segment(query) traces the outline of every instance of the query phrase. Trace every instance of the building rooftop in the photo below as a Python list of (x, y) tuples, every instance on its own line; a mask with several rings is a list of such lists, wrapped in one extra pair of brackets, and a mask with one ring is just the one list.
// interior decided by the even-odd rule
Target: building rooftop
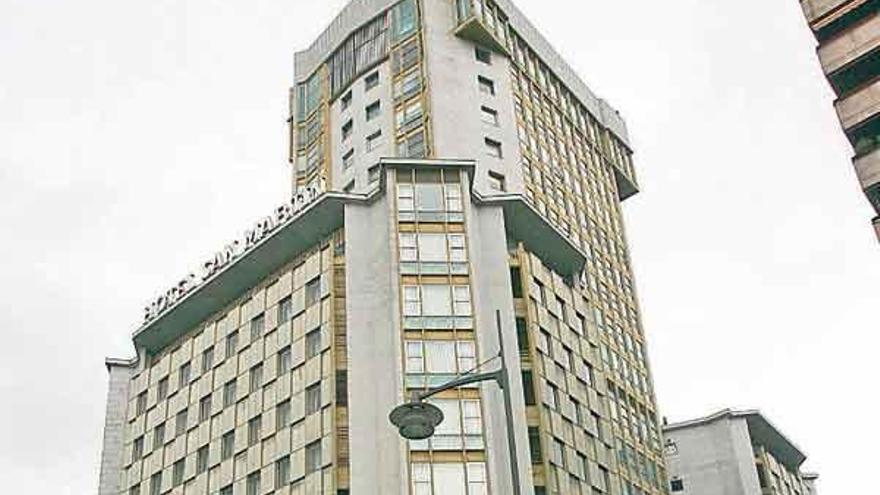
[(676, 423), (671, 423), (664, 426), (664, 432), (669, 432), (703, 426), (723, 420), (738, 419), (746, 420), (752, 442), (766, 448), (778, 460), (793, 470), (797, 470), (800, 465), (806, 460), (806, 456), (798, 446), (790, 440), (758, 410), (743, 410), (725, 409), (704, 417)]

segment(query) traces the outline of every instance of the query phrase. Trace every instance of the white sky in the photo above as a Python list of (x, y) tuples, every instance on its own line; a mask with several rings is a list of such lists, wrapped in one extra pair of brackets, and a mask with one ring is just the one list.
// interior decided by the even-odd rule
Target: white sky
[[(795, 0), (677, 1), (518, 0), (520, 6), (595, 91), (621, 110), (629, 122), (643, 192), (624, 204), (662, 414), (676, 421), (727, 407), (759, 407), (810, 455), (807, 466), (820, 472), (822, 493), (859, 493), (874, 480), (877, 406), (878, 246), (869, 227), (871, 213), (849, 164), (850, 151), (832, 111), (832, 97), (814, 55), (814, 42)], [(343, 0), (230, 1), (0, 0), (0, 211), (3, 306), (0, 310), (0, 485), (6, 493), (77, 494), (95, 493), (106, 390), (105, 356), (130, 357), (130, 338), (146, 301), (287, 197), (286, 120), (293, 51), (310, 43), (343, 5)]]

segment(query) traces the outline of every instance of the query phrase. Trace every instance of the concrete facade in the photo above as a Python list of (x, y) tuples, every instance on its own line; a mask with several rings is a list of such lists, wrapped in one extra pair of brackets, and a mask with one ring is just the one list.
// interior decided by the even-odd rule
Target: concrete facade
[(819, 60), (832, 88), (837, 96), (835, 106), (842, 128), (853, 146), (855, 154), (853, 160), (860, 183), (876, 214), (872, 223), (880, 240), (880, 161), (876, 158), (880, 145), (880, 39), (880, 0), (801, 0), (801, 4), (809, 25), (819, 44), (817, 51)]
[(805, 459), (805, 455), (757, 411), (742, 411), (724, 410), (704, 418), (666, 425), (664, 431), (666, 438), (665, 453), (670, 477), (672, 493), (707, 495), (817, 495), (817, 474), (801, 473), (800, 468)]
[[(100, 479), (108, 494), (333, 495), (364, 494), (497, 495), (513, 493), (507, 438), (515, 438), (521, 492), (528, 495), (660, 495), (668, 490), (657, 407), (623, 224), (621, 202), (638, 191), (626, 126), (618, 113), (593, 94), (511, 2), (479, 0), (352, 0), (308, 50), (297, 53), (291, 101), (291, 183), (295, 197), (315, 198), (278, 211), (206, 263), (207, 276), (191, 275), (167, 292), (132, 338), (138, 358), (125, 368), (127, 379), (111, 374), (111, 390), (124, 382), (131, 394), (108, 409), (106, 463)], [(476, 369), (487, 372), (496, 362), (503, 341), (514, 407), (511, 429), (507, 427), (500, 390), (495, 382), (444, 392), (431, 399), (447, 416), (431, 440), (405, 442), (389, 422), (387, 413), (413, 395)]]

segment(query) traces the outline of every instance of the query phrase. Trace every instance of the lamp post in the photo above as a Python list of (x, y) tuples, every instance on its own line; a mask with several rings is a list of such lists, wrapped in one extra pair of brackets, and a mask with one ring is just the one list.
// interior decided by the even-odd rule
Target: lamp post
[(509, 454), (511, 481), (513, 485), (513, 495), (521, 495), (516, 445), (514, 433), (512, 405), (509, 376), (504, 353), (504, 346), (501, 328), (501, 312), (496, 310), (496, 324), (499, 342), (500, 369), (491, 372), (479, 373), (469, 373), (436, 387), (414, 393), (411, 401), (396, 407), (389, 415), (390, 422), (397, 427), (401, 436), (409, 440), (423, 440), (433, 436), (436, 427), (443, 421), (443, 413), (438, 407), (424, 401), (441, 392), (474, 383), (494, 380), (501, 388), (504, 401), (506, 421), (506, 432)]

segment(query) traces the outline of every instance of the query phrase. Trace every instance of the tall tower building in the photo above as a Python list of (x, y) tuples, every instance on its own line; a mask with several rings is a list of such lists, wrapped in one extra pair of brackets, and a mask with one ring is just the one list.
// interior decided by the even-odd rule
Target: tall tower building
[[(133, 339), (137, 358), (107, 361), (110, 377), (100, 494), (207, 494), (505, 495), (514, 493), (507, 438), (514, 438), (522, 494), (666, 494), (661, 434), (621, 212), (621, 202), (638, 191), (626, 127), (618, 112), (596, 97), (509, 0), (358, 0), (350, 2), (312, 46), (296, 55), (291, 104), (292, 198), (151, 303)], [(431, 399), (445, 418), (429, 441), (404, 441), (388, 420), (389, 412), (411, 396), (471, 371), (497, 368), (501, 337), (514, 405), (509, 430), (500, 389), (492, 382), (444, 392)]]
[(855, 151), (854, 164), (861, 185), (876, 213), (873, 224), (880, 240), (880, 0), (801, 0), (801, 4), (811, 29), (819, 43), (818, 54), (823, 69), (837, 97), (835, 105), (842, 126)]

